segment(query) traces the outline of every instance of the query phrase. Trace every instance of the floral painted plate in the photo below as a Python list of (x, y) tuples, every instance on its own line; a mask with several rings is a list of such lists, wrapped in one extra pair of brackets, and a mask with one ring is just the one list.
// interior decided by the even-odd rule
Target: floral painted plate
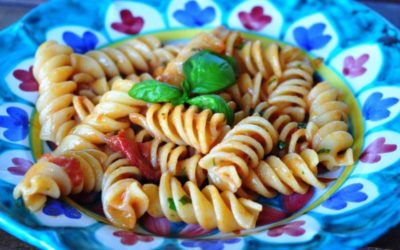
[[(40, 6), (26, 16), (19, 22), (0, 33), (0, 172), (0, 224), (3, 229), (39, 248), (48, 249), (162, 249), (267, 249), (304, 249), (309, 248), (350, 249), (362, 246), (375, 239), (400, 221), (400, 170), (399, 166), (400, 148), (400, 35), (394, 27), (374, 12), (353, 1), (337, 0), (238, 1), (184, 0), (110, 1), (55, 0)], [(38, 95), (38, 85), (32, 74), (33, 55), (39, 44), (50, 39), (69, 45), (77, 54), (108, 45), (134, 35), (153, 34), (167, 43), (189, 39), (199, 32), (217, 27), (222, 24), (230, 28), (242, 30), (247, 38), (259, 38), (266, 42), (281, 41), (301, 47), (312, 56), (324, 58), (324, 63), (317, 72), (319, 76), (342, 90), (350, 107), (351, 129), (355, 139), (353, 149), (357, 158), (356, 165), (326, 174), (321, 177), (329, 186), (324, 190), (311, 189), (304, 195), (280, 196), (271, 200), (260, 200), (263, 204), (257, 228), (225, 235), (215, 230), (209, 231), (196, 226), (183, 223), (170, 223), (165, 218), (156, 219), (149, 216), (142, 218), (135, 232), (122, 231), (107, 224), (98, 205), (98, 195), (82, 195), (64, 200), (49, 200), (42, 210), (32, 214), (26, 210), (20, 200), (14, 201), (12, 197), (13, 187), (36, 160), (49, 147), (38, 139), (39, 125), (34, 105)]]

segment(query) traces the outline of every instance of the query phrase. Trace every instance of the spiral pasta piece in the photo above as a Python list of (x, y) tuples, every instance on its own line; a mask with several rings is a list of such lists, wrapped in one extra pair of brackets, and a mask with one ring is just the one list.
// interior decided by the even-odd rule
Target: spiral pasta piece
[(65, 152), (61, 154), (46, 155), (42, 158), (28, 170), (23, 179), (14, 189), (14, 199), (22, 197), (25, 205), (30, 211), (36, 211), (43, 207), (48, 197), (57, 198), (64, 196), (85, 192), (100, 191), (103, 174), (103, 166), (102, 164), (107, 155), (100, 150), (94, 149), (88, 149), (86, 150)]
[(231, 100), (238, 104), (237, 108), (243, 111), (246, 116), (248, 116), (251, 110), (255, 108), (258, 103), (262, 100), (266, 100), (267, 96), (263, 96), (261, 89), (263, 82), (261, 73), (257, 73), (252, 79), (248, 73), (244, 73), (239, 76), (237, 83), (227, 89), (222, 95), (228, 95), (228, 97), (221, 96), (226, 100)]
[(74, 99), (74, 93), (78, 87), (76, 82), (70, 80), (75, 71), (71, 63), (70, 57), (73, 52), (68, 46), (60, 45), (53, 41), (49, 41), (42, 44), (38, 49), (35, 56), (34, 69), (34, 75), (39, 84), (39, 97), (36, 105), (39, 115), (39, 121), (42, 127), (40, 134), (41, 139), (55, 142), (57, 145), (69, 132), (78, 123), (74, 106), (82, 107), (80, 104), (89, 102), (86, 100), (78, 100)]
[(79, 54), (73, 54), (71, 58), (73, 66), (78, 69), (79, 72), (85, 73), (95, 79), (101, 79), (103, 78), (110, 79), (116, 76), (126, 77), (132, 74), (136, 74), (139, 72), (147, 72), (151, 73), (158, 67), (162, 66), (174, 58), (175, 58), (179, 51), (179, 47), (174, 45), (161, 46), (161, 42), (155, 36), (147, 35), (127, 40), (119, 44), (115, 47), (109, 47), (98, 50), (90, 51), (83, 55)]
[(132, 98), (128, 94), (128, 92), (135, 82), (132, 81), (119, 79), (114, 82), (112, 90), (103, 95), (98, 103), (90, 114), (64, 138), (56, 150), (56, 152), (64, 152), (70, 150), (77, 150), (91, 148), (96, 148), (96, 145), (103, 144), (106, 142), (106, 134), (115, 132), (129, 127), (130, 123), (128, 119), (129, 114), (137, 113), (146, 108), (146, 103)]
[(227, 133), (221, 142), (217, 145), (206, 155), (199, 162), (200, 167), (207, 169), (209, 177), (213, 183), (221, 190), (228, 190), (235, 193), (242, 184), (242, 179), (246, 177), (249, 173), (249, 169), (257, 167), (260, 161), (265, 155), (272, 151), (273, 147), (278, 141), (278, 134), (274, 127), (264, 118), (257, 116), (252, 116), (244, 119), (240, 122), (231, 130)]
[(194, 148), (200, 153), (205, 154), (216, 144), (223, 134), (226, 127), (226, 120), (224, 115), (220, 113), (213, 114), (209, 109), (200, 111), (196, 106), (191, 106), (186, 109), (183, 105), (175, 106), (169, 103), (165, 104), (150, 104), (145, 115), (135, 112), (131, 112), (129, 116), (132, 123), (136, 124), (146, 129), (156, 138), (166, 142), (172, 142), (179, 145), (188, 145)]
[[(160, 185), (158, 190), (159, 194), (159, 205), (151, 202), (149, 210), (153, 206), (160, 206), (162, 213), (171, 221), (183, 221), (190, 224), (197, 224), (206, 229), (212, 229), (217, 228), (222, 232), (231, 232), (235, 230), (254, 228), (258, 215), (262, 208), (260, 204), (250, 200), (236, 197), (232, 192), (227, 191), (221, 192), (213, 185), (208, 185), (201, 190), (196, 184), (190, 181), (186, 182), (184, 186), (170, 173), (164, 173), (161, 178)], [(154, 188), (153, 192), (157, 191)]]
[(198, 163), (202, 155), (196, 152), (189, 152), (193, 150), (187, 146), (175, 144), (171, 142), (167, 143), (155, 138), (146, 130), (142, 130), (135, 136), (136, 142), (137, 142), (142, 144), (142, 148), (146, 148), (149, 152), (147, 157), (149, 158), (151, 163), (154, 168), (160, 168), (162, 173), (171, 172), (175, 176), (184, 176), (197, 185), (201, 185), (205, 178), (204, 169), (198, 167)]
[(246, 41), (243, 45), (239, 52), (239, 57), (243, 63), (244, 68), (253, 76), (260, 72), (264, 79), (268, 79), (273, 75), (280, 78), (284, 75), (283, 71), (287, 68), (288, 64), (292, 64), (306, 60), (307, 60), (305, 56), (301, 53), (300, 49), (289, 46), (284, 46), (283, 48), (279, 45), (275, 43), (271, 43), (265, 48), (260, 40), (253, 41)]
[(348, 131), (347, 116), (348, 118), (348, 107), (344, 102), (340, 100), (340, 95), (339, 91), (330, 86), (328, 83), (323, 82), (318, 84), (312, 89), (307, 97), (307, 101), (310, 108), (310, 115), (309, 122), (307, 125), (307, 138), (311, 145), (311, 147), (317, 151), (321, 162), (323, 164), (330, 170), (340, 166), (346, 166), (354, 164), (353, 152), (351, 147), (353, 143), (353, 137)]
[(119, 227), (127, 229), (132, 229), (136, 226), (137, 219), (141, 217), (148, 209), (149, 205), (149, 200), (146, 194), (143, 190), (143, 187), (137, 179), (140, 178), (140, 171), (135, 167), (130, 165), (128, 160), (119, 153), (111, 153), (104, 162), (105, 170), (104, 177), (102, 183), (102, 201), (104, 214), (111, 223)]
[(308, 142), (306, 136), (306, 129), (302, 127), (298, 127), (302, 124), (292, 120), (290, 116), (286, 114), (282, 114), (282, 110), (277, 106), (271, 106), (266, 102), (260, 102), (254, 110), (254, 114), (258, 114), (272, 123), (273, 127), (275, 128), (279, 135), (279, 149), (281, 154), (287, 152), (291, 153), (300, 152), (309, 147)]
[(275, 196), (276, 192), (286, 195), (292, 194), (293, 192), (303, 194), (307, 192), (310, 185), (320, 189), (324, 188), (325, 184), (318, 180), (317, 175), (317, 166), (319, 162), (318, 155), (313, 149), (306, 149), (299, 154), (295, 153), (289, 153), (282, 157), (279, 157), (272, 155), (268, 157), (256, 168), (251, 170), (244, 182), (244, 187), (255, 192), (256, 193), (265, 197), (271, 198)]

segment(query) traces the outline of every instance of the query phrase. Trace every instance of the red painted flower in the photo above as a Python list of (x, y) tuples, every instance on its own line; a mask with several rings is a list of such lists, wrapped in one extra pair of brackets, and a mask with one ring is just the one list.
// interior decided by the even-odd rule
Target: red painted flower
[(38, 88), (39, 86), (33, 75), (33, 68), (32, 66), (28, 69), (30, 70), (23, 70), (19, 69), (14, 71), (13, 74), (13, 76), (17, 79), (21, 81), (19, 88), (24, 91), (31, 92), (38, 91)]
[(364, 162), (365, 163), (375, 163), (380, 161), (381, 159), (381, 154), (389, 153), (394, 151), (397, 149), (397, 145), (393, 144), (385, 144), (385, 140), (387, 140), (383, 137), (379, 137), (368, 145), (366, 149), (365, 149), (360, 157), (360, 161)]
[(297, 221), (296, 221), (288, 223), (288, 224), (272, 228), (267, 231), (268, 236), (273, 237), (278, 237), (284, 234), (285, 234), (296, 237), (303, 235), (305, 232), (305, 228), (304, 230), (301, 226), (305, 224), (305, 221), (301, 220)]
[(139, 235), (133, 232), (128, 231), (124, 231), (120, 230), (121, 231), (115, 231), (113, 234), (114, 236), (119, 237), (121, 238), (121, 242), (123, 245), (127, 245), (131, 246), (135, 245), (138, 241), (149, 242), (153, 241), (153, 237), (144, 235)]
[(357, 77), (364, 74), (367, 70), (363, 65), (369, 60), (369, 56), (368, 54), (364, 54), (362, 55), (356, 59), (352, 56), (347, 56), (344, 60), (344, 66), (342, 72), (345, 76), (352, 77), (352, 78)]
[(133, 35), (134, 34), (138, 34), (142, 29), (144, 25), (144, 20), (142, 17), (138, 16), (134, 16), (132, 12), (128, 9), (124, 9), (120, 11), (120, 17), (122, 22), (115, 22), (111, 25), (113, 29), (122, 33)]
[(303, 194), (294, 193), (283, 197), (283, 205), (285, 209), (286, 210), (290, 213), (294, 213), (302, 209), (308, 202), (313, 196), (314, 192), (314, 188), (310, 188), (307, 193)]
[(256, 6), (252, 8), (250, 12), (241, 11), (238, 15), (241, 22), (246, 29), (258, 31), (262, 30), (265, 27), (272, 21), (272, 17), (268, 15), (264, 15), (264, 11), (263, 7), (259, 6)]
[(269, 224), (283, 219), (287, 217), (288, 214), (287, 213), (283, 211), (267, 205), (263, 205), (263, 208), (259, 215), (257, 222), (258, 227), (259, 226)]

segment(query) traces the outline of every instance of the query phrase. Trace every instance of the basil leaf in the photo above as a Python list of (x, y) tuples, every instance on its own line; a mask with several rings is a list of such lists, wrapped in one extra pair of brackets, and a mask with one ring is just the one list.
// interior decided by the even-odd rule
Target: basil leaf
[(217, 113), (222, 113), (224, 114), (228, 124), (232, 126), (233, 124), (234, 118), (234, 114), (232, 110), (228, 105), (223, 98), (217, 95), (202, 95), (190, 99), (186, 102), (190, 104), (190, 105), (194, 105), (202, 109), (210, 109), (212, 112)]
[(183, 65), (183, 71), (187, 81), (191, 84), (191, 93), (202, 94), (206, 94), (216, 92), (224, 89), (230, 86), (235, 83), (236, 77), (236, 73), (234, 67), (230, 64), (234, 62), (230, 58), (229, 60), (208, 51), (200, 51), (188, 59)]
[(179, 99), (182, 95), (182, 91), (178, 88), (172, 85), (154, 80), (146, 80), (136, 84), (129, 90), (129, 95), (133, 98), (145, 101), (150, 103), (165, 102), (171, 102)]
[(224, 58), (232, 67), (234, 70), (236, 79), (238, 77), (240, 73), (239, 70), (239, 65), (237, 61), (234, 57), (225, 55), (221, 57)]

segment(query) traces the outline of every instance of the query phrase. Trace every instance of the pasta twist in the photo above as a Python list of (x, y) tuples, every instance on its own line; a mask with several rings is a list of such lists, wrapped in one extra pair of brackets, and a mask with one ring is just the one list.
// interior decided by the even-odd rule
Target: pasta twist
[(89, 52), (84, 55), (78, 54), (73, 54), (71, 57), (72, 65), (80, 72), (87, 74), (87, 77), (92, 77), (95, 79), (110, 79), (116, 76), (123, 76), (123, 77), (140, 72), (152, 72), (158, 67), (162, 66), (177, 56), (179, 50), (179, 46), (169, 45), (161, 48), (161, 42), (154, 36), (147, 35), (122, 42), (115, 47), (109, 47), (98, 50), (94, 50)]
[[(263, 96), (261, 88), (263, 81), (261, 73), (257, 73), (252, 79), (248, 73), (244, 73), (239, 76), (237, 83), (232, 86), (225, 91), (222, 95), (227, 95), (227, 97), (221, 96), (225, 99), (234, 101), (237, 104), (239, 109), (243, 111), (246, 116), (248, 116), (251, 110), (255, 108), (258, 103), (262, 100), (266, 100), (267, 96)], [(231, 108), (236, 108), (235, 106)]]
[(268, 96), (267, 101), (269, 105), (278, 107), (283, 114), (287, 114), (295, 121), (300, 122), (304, 121), (307, 108), (307, 104), (305, 99), (313, 85), (313, 74), (314, 70), (309, 63), (309, 61), (305, 62), (293, 62), (289, 63), (283, 73), (281, 78), (272, 77), (268, 82), (268, 83), (262, 86), (262, 90), (263, 96)]
[(275, 128), (279, 135), (279, 139), (280, 147), (279, 149), (281, 153), (290, 152), (288, 153), (300, 152), (309, 147), (308, 142), (306, 136), (306, 128), (299, 128), (299, 123), (293, 121), (289, 115), (280, 113), (283, 111), (277, 106), (271, 106), (266, 102), (260, 102), (254, 110), (254, 114), (258, 114), (272, 123), (273, 127)]
[(36, 211), (43, 207), (47, 199), (47, 196), (54, 198), (85, 192), (100, 191), (103, 174), (103, 162), (106, 158), (106, 154), (99, 150), (95, 149), (88, 149), (86, 150), (65, 152), (57, 155), (45, 155), (34, 165), (29, 169), (24, 178), (14, 189), (14, 198), (16, 199), (22, 196), (25, 206), (32, 211)]
[(260, 161), (264, 156), (272, 151), (273, 147), (278, 141), (278, 134), (274, 127), (264, 118), (257, 116), (251, 116), (244, 119), (240, 122), (231, 130), (227, 133), (221, 142), (217, 145), (206, 155), (199, 162), (199, 166), (208, 170), (208, 174), (213, 184), (222, 190), (228, 190), (235, 193), (242, 184), (242, 178), (245, 178), (249, 173), (249, 169), (257, 167)]
[(204, 170), (198, 167), (198, 163), (201, 157), (201, 154), (194, 152), (187, 146), (177, 145), (171, 142), (166, 143), (158, 139), (153, 138), (149, 132), (145, 130), (141, 130), (136, 136), (136, 142), (142, 143), (142, 147), (147, 149), (149, 153), (148, 157), (151, 163), (154, 168), (160, 168), (162, 173), (171, 172), (175, 176), (184, 176), (194, 183), (200, 185), (205, 179), (205, 175)]
[(208, 109), (200, 112), (196, 106), (191, 106), (186, 109), (183, 105), (175, 106), (169, 103), (164, 104), (150, 104), (145, 115), (135, 112), (130, 112), (129, 116), (132, 123), (136, 124), (146, 129), (156, 138), (166, 142), (172, 142), (179, 145), (188, 145), (195, 148), (200, 153), (205, 154), (216, 144), (223, 134), (227, 126), (226, 124), (226, 120), (223, 114), (219, 113), (214, 114)]
[(132, 229), (136, 226), (137, 219), (141, 217), (148, 209), (149, 205), (149, 200), (141, 184), (137, 180), (140, 176), (140, 172), (137, 167), (131, 166), (128, 160), (119, 153), (111, 153), (104, 162), (105, 169), (106, 168), (102, 184), (102, 201), (104, 214), (113, 224), (119, 227), (127, 229)]
[(77, 126), (73, 129), (69, 135), (64, 138), (57, 148), (55, 152), (64, 152), (70, 150), (78, 150), (90, 148), (96, 148), (96, 145), (103, 144), (106, 142), (106, 134), (128, 128), (130, 125), (128, 118), (129, 114), (139, 112), (146, 107), (146, 103), (132, 98), (128, 94), (128, 92), (134, 83), (133, 81), (120, 79), (115, 81), (112, 87), (112, 90), (103, 95), (98, 103), (90, 114)]
[(351, 147), (353, 143), (353, 137), (348, 131), (347, 119), (348, 111), (348, 107), (344, 102), (340, 100), (340, 92), (329, 85), (329, 84), (323, 82), (318, 84), (312, 89), (307, 97), (307, 101), (310, 108), (310, 115), (309, 122), (307, 125), (307, 138), (310, 143), (312, 148), (316, 150), (319, 154), (320, 161), (330, 170), (342, 165), (347, 166), (354, 163), (353, 152)]
[(283, 72), (286, 68), (288, 64), (292, 64), (306, 60), (306, 57), (302, 55), (300, 49), (289, 46), (282, 47), (275, 43), (271, 43), (265, 48), (260, 40), (256, 40), (254, 41), (246, 41), (243, 46), (239, 52), (239, 57), (243, 63), (244, 68), (254, 77), (257, 73), (261, 73), (264, 79), (268, 79), (273, 75), (279, 78), (283, 76)]
[(317, 166), (319, 162), (318, 155), (313, 149), (307, 149), (299, 154), (295, 153), (289, 153), (282, 157), (271, 155), (261, 162), (257, 168), (251, 170), (244, 182), (245, 187), (265, 197), (272, 198), (277, 192), (286, 195), (292, 194), (293, 192), (303, 194), (307, 192), (309, 185), (321, 189), (325, 187), (325, 185), (317, 179)]
[[(35, 56), (34, 69), (34, 75), (39, 84), (39, 97), (36, 105), (39, 115), (39, 121), (42, 127), (40, 134), (40, 139), (51, 141), (57, 144), (61, 141), (78, 122), (77, 120), (75, 107), (83, 107), (80, 105), (91, 101), (74, 98), (74, 93), (77, 89), (77, 83), (70, 80), (75, 71), (71, 63), (70, 57), (72, 53), (72, 49), (66, 46), (60, 45), (53, 41), (49, 41), (42, 44), (38, 49)], [(80, 109), (85, 111), (85, 108)]]
[[(159, 194), (159, 205), (151, 202), (149, 210), (153, 206), (159, 206), (163, 214), (171, 221), (183, 221), (192, 224), (197, 224), (206, 229), (213, 229), (217, 227), (221, 232), (230, 232), (241, 229), (248, 229), (254, 227), (259, 213), (263, 207), (259, 204), (250, 200), (236, 197), (232, 192), (226, 191), (220, 193), (214, 185), (209, 185), (201, 190), (196, 184), (190, 181), (186, 182), (184, 186), (170, 173), (164, 173), (161, 178), (160, 185), (158, 190)], [(158, 191), (154, 187), (153, 192)], [(160, 209), (158, 207), (153, 210)]]

